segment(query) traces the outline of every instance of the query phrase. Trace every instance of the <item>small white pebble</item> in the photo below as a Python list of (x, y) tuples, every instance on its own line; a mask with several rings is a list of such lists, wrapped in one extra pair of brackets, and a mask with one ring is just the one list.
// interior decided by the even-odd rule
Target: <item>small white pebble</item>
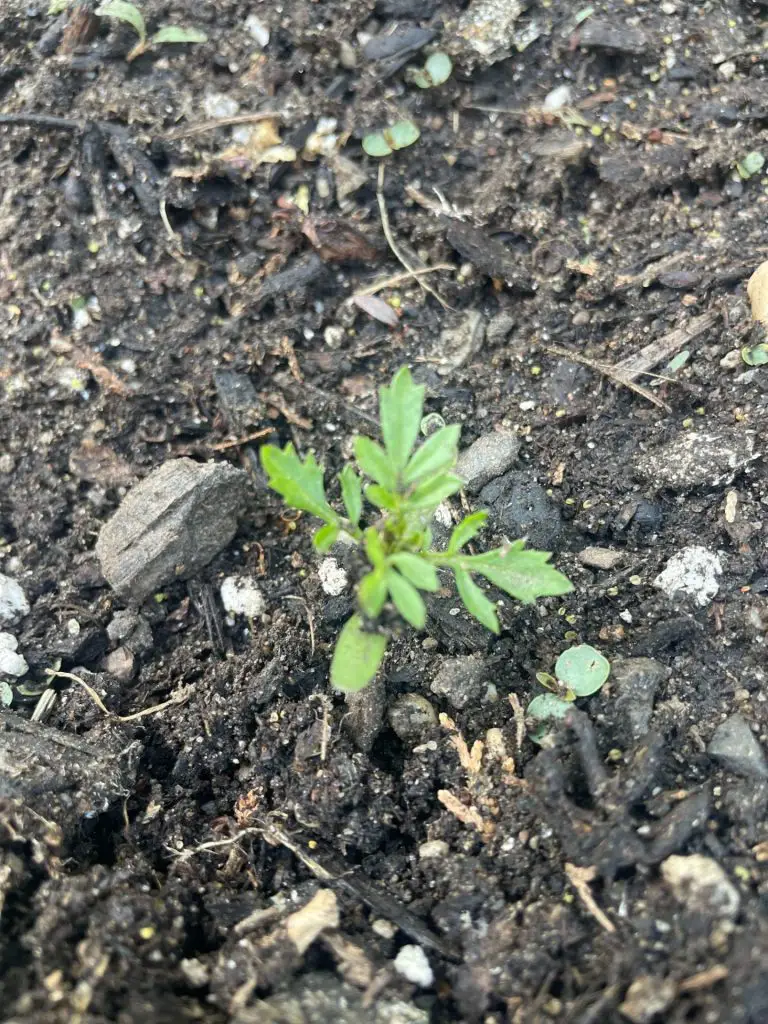
[(394, 961), (395, 970), (409, 981), (424, 988), (430, 987), (434, 981), (434, 974), (424, 951), (419, 945), (405, 945), (399, 951)]
[(542, 110), (549, 112), (559, 110), (570, 103), (572, 95), (569, 85), (560, 85), (548, 93), (542, 104)]
[(371, 927), (374, 933), (385, 939), (393, 939), (397, 932), (397, 926), (387, 919), (381, 918), (377, 918), (371, 923)]
[(0, 573), (0, 626), (7, 625), (13, 625), (29, 613), (30, 607), (26, 597), (20, 585), (13, 579)]
[(18, 642), (16, 637), (9, 633), (3, 632), (0, 635), (0, 675), (19, 677), (24, 676), (29, 669), (24, 657), (17, 653)]
[(257, 584), (252, 579), (245, 577), (231, 577), (224, 578), (221, 585), (220, 592), (223, 607), (228, 614), (235, 615), (242, 615), (250, 619), (256, 618), (262, 614), (265, 608), (264, 598)]
[(252, 14), (246, 18), (244, 25), (245, 29), (255, 42), (263, 49), (268, 45), (270, 38), (270, 30), (256, 15)]
[(431, 840), (421, 844), (418, 849), (420, 859), (424, 860), (429, 859), (436, 859), (441, 858), (447, 855), (449, 851), (449, 847), (446, 841), (440, 840)]
[(346, 571), (340, 566), (335, 558), (330, 557), (323, 560), (318, 569), (318, 573), (323, 591), (330, 596), (338, 596), (344, 592), (348, 584), (348, 577)]

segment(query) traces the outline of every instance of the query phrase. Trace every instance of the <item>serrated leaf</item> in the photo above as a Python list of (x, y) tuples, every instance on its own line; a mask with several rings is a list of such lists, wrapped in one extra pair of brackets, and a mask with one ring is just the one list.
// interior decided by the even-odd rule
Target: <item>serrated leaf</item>
[(286, 503), (296, 509), (307, 511), (329, 523), (338, 523), (338, 518), (326, 501), (322, 467), (317, 464), (313, 454), (309, 453), (304, 461), (300, 459), (291, 443), (281, 449), (273, 445), (265, 445), (260, 450), (260, 460), (268, 479), (269, 486), (283, 497)]
[(330, 673), (331, 683), (336, 689), (346, 692), (354, 692), (360, 690), (373, 680), (383, 659), (387, 644), (387, 638), (381, 634), (364, 631), (361, 617), (355, 613), (346, 623), (342, 629), (333, 654)]
[(444, 427), (433, 434), (419, 447), (410, 459), (404, 471), (403, 477), (405, 484), (410, 485), (423, 479), (450, 469), (455, 465), (458, 455), (458, 442), (461, 430), (460, 425), (452, 425)]
[(386, 450), (395, 473), (399, 473), (406, 465), (418, 435), (421, 421), (425, 389), (423, 385), (414, 384), (410, 371), (406, 366), (398, 371), (390, 385), (382, 387), (379, 393), (380, 397), (379, 408), (381, 428)]
[(386, 559), (386, 552), (381, 538), (375, 527), (370, 527), (364, 531), (364, 544), (367, 556), (370, 562), (374, 567), (383, 566)]
[(492, 601), (490, 601), (468, 573), (457, 569), (455, 576), (458, 593), (467, 611), (483, 625), (497, 635), (500, 630), (496, 608)]
[(391, 569), (387, 572), (387, 584), (389, 593), (396, 608), (402, 617), (412, 626), (416, 629), (423, 629), (426, 621), (426, 607), (416, 588), (395, 570)]
[(525, 714), (529, 717), (541, 721), (564, 718), (572, 708), (572, 704), (565, 700), (551, 693), (537, 695), (528, 706)]
[(340, 528), (334, 524), (326, 524), (315, 533), (312, 539), (313, 545), (318, 552), (324, 553), (331, 549), (338, 539), (340, 532)]
[(488, 518), (487, 511), (481, 510), (466, 517), (455, 526), (451, 534), (447, 548), (447, 553), (455, 553), (476, 536), (484, 527)]
[(142, 44), (146, 41), (146, 25), (142, 13), (136, 5), (125, 0), (106, 0), (94, 11), (97, 16), (114, 18), (130, 25), (137, 33)]
[(201, 30), (194, 28), (186, 28), (171, 25), (162, 27), (152, 36), (150, 41), (154, 45), (165, 44), (180, 44), (203, 43), (208, 42), (208, 36)]
[(369, 477), (387, 489), (394, 490), (396, 483), (396, 474), (386, 452), (378, 443), (367, 437), (358, 435), (354, 441), (354, 451), (356, 460), (360, 469)]
[(365, 489), (365, 495), (367, 500), (376, 507), (386, 509), (390, 511), (396, 511), (398, 507), (398, 501), (397, 496), (385, 488), (377, 484), (370, 484)]
[(434, 509), (446, 498), (458, 492), (463, 486), (463, 480), (454, 474), (441, 474), (419, 486), (408, 498), (408, 507), (413, 510)]
[(377, 619), (386, 601), (388, 593), (387, 584), (387, 570), (382, 566), (365, 575), (360, 582), (357, 593), (359, 605), (366, 616), (371, 619)]
[(565, 576), (549, 564), (550, 553), (527, 549), (517, 542), (506, 549), (499, 549), (476, 556), (459, 556), (459, 567), (471, 572), (479, 573), (508, 594), (523, 603), (531, 603), (540, 597), (561, 595), (571, 591), (574, 587)]
[(438, 591), (439, 585), (439, 580), (437, 572), (433, 565), (425, 559), (415, 554), (404, 552), (390, 556), (389, 560), (409, 582), (419, 589), (430, 592)]
[(609, 677), (610, 671), (610, 663), (599, 651), (586, 643), (566, 649), (558, 658), (555, 667), (555, 673), (558, 680), (563, 683), (577, 696), (588, 696), (598, 691)]
[(342, 497), (348, 518), (354, 527), (358, 525), (362, 511), (362, 484), (359, 477), (351, 465), (346, 465), (339, 475)]

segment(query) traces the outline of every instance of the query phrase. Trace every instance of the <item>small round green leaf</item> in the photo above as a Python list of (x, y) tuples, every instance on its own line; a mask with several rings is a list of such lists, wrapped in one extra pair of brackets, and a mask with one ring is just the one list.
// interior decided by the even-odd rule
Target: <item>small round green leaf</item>
[(768, 364), (768, 344), (762, 343), (752, 347), (746, 346), (742, 348), (741, 353), (742, 359), (747, 365), (754, 366), (759, 366)]
[(420, 132), (417, 126), (411, 121), (407, 120), (403, 120), (384, 130), (382, 134), (385, 141), (393, 150), (399, 150), (408, 147), (417, 141), (420, 136)]
[(362, 145), (363, 149), (369, 156), (379, 158), (387, 156), (392, 153), (392, 147), (390, 146), (383, 133), (377, 132), (368, 135), (363, 138)]
[(453, 67), (452, 62), (449, 56), (442, 52), (435, 52), (426, 61), (424, 69), (430, 79), (433, 86), (438, 86), (444, 84), (451, 75)]
[(568, 649), (561, 654), (556, 663), (555, 671), (556, 677), (579, 697), (591, 695), (601, 688), (610, 674), (610, 662), (598, 651), (589, 645), (583, 644)]
[(538, 721), (545, 721), (564, 718), (571, 708), (571, 703), (551, 693), (547, 693), (536, 696), (528, 706), (526, 713), (528, 717)]
[(761, 152), (757, 151), (751, 151), (744, 156), (737, 164), (737, 170), (741, 178), (746, 180), (762, 171), (765, 163), (765, 158)]

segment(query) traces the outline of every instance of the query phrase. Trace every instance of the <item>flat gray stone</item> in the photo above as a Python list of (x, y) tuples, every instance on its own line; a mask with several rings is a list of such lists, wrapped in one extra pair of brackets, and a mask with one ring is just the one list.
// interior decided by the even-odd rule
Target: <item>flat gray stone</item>
[(739, 714), (733, 714), (716, 729), (707, 747), (707, 754), (729, 771), (749, 778), (762, 779), (768, 778), (768, 766), (762, 749), (747, 721)]
[(752, 461), (756, 458), (754, 433), (737, 426), (711, 430), (686, 431), (671, 441), (639, 456), (634, 463), (635, 474), (658, 489), (663, 488), (682, 492), (698, 487), (718, 487), (729, 482)]
[(472, 703), (477, 703), (482, 696), (486, 674), (484, 659), (471, 655), (444, 659), (430, 687), (432, 693), (445, 698), (453, 708), (461, 709)]
[(96, 552), (105, 578), (120, 597), (142, 602), (158, 588), (177, 579), (191, 577), (207, 564), (230, 542), (236, 531), (238, 518), (244, 504), (246, 491), (246, 474), (225, 463), (198, 464), (187, 457), (168, 462), (153, 472), (130, 491), (113, 517), (101, 530), (96, 546)]
[(457, 475), (464, 480), (466, 490), (472, 493), (476, 493), (492, 480), (504, 474), (510, 467), (516, 458), (520, 447), (520, 439), (511, 431), (495, 431), (477, 439), (474, 443), (460, 453), (456, 468)]
[(655, 695), (659, 685), (669, 674), (669, 670), (659, 662), (651, 658), (639, 657), (616, 662), (611, 667), (611, 685), (616, 693), (615, 707), (617, 712), (624, 717), (633, 739), (638, 740), (647, 733), (653, 708)]

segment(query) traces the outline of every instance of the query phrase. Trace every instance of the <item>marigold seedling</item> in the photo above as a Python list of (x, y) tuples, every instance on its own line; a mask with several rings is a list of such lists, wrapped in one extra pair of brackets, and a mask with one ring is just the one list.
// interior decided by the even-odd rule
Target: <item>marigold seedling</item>
[(420, 132), (418, 128), (412, 121), (404, 120), (396, 123), (380, 132), (371, 133), (363, 138), (362, 145), (364, 150), (369, 156), (376, 157), (388, 156), (393, 152), (407, 147), (416, 142), (420, 136)]
[(420, 88), (425, 89), (436, 87), (445, 83), (451, 75), (453, 68), (452, 62), (449, 56), (442, 52), (435, 52), (427, 59), (423, 68), (411, 71), (409, 76), (411, 81)]
[(486, 524), (487, 512), (472, 513), (454, 527), (444, 551), (433, 550), (430, 523), (439, 504), (462, 488), (462, 481), (453, 471), (458, 456), (459, 425), (442, 426), (417, 446), (423, 417), (424, 386), (415, 384), (408, 368), (399, 370), (390, 385), (380, 388), (380, 423), (383, 445), (365, 435), (354, 438), (355, 467), (348, 464), (339, 476), (344, 515), (336, 511), (326, 498), (322, 470), (311, 453), (302, 460), (290, 443), (283, 449), (266, 444), (259, 454), (270, 485), (290, 507), (312, 514), (323, 522), (312, 538), (317, 551), (328, 551), (343, 533), (361, 548), (370, 566), (357, 585), (357, 610), (343, 627), (331, 663), (331, 683), (337, 689), (350, 692), (363, 688), (375, 677), (389, 642), (381, 617), (387, 603), (414, 629), (424, 629), (428, 612), (422, 594), (438, 590), (440, 568), (453, 572), (458, 592), (468, 612), (495, 634), (500, 630), (496, 607), (476, 578), (483, 579), (525, 604), (540, 597), (561, 595), (573, 589), (567, 578), (549, 564), (549, 553), (526, 549), (522, 540), (483, 553), (469, 554), (465, 549)]

